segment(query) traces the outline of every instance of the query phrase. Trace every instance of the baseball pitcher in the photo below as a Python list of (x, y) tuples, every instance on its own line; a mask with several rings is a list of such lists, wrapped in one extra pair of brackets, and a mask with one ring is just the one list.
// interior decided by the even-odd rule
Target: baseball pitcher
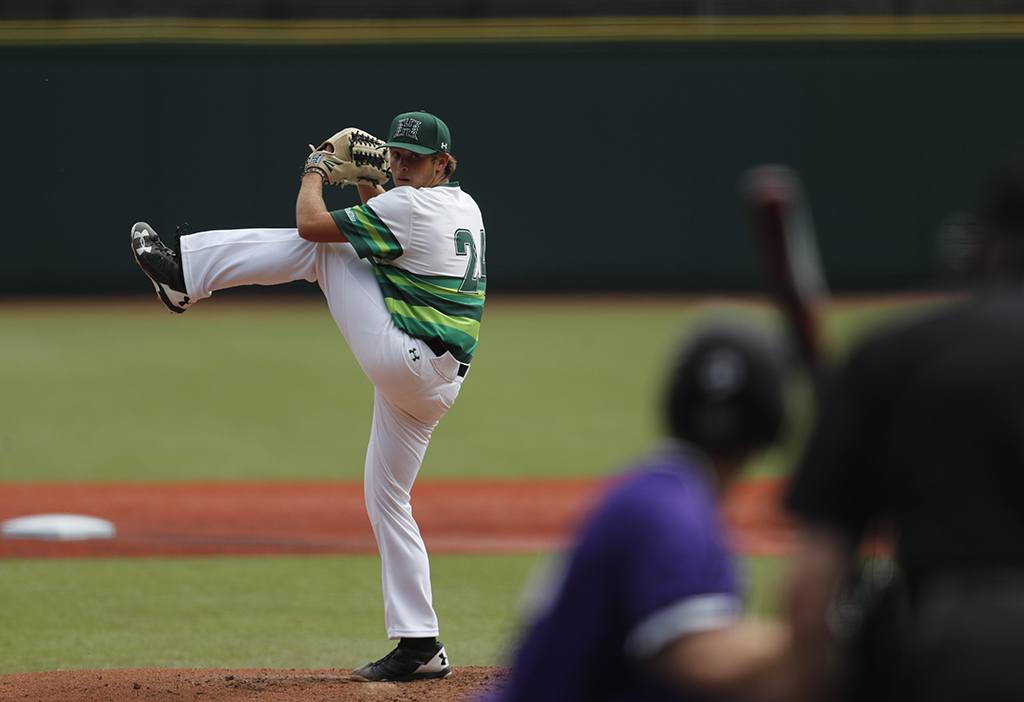
[[(296, 228), (215, 230), (180, 237), (180, 255), (165, 246), (152, 226), (140, 221), (130, 230), (133, 258), (151, 280), (161, 301), (177, 314), (218, 290), (241, 285), (272, 285), (303, 279), (320, 284), (332, 315), (363, 371), (375, 387), (372, 427), (364, 467), (365, 503), (381, 556), (387, 637), (400, 641), (387, 656), (353, 670), (353, 678), (368, 681), (406, 681), (450, 676), (452, 669), (443, 645), (438, 641), (438, 621), (433, 608), (427, 552), (411, 510), (410, 493), (434, 428), (456, 399), (476, 349), (486, 290), (485, 230), (477, 203), (451, 179), (456, 166), (449, 127), (440, 118), (425, 112), (407, 112), (393, 118), (387, 143), (353, 127), (342, 131), (312, 150), (306, 161), (296, 205)], [(323, 184), (357, 186), (362, 205), (328, 212), (322, 194)], [(387, 192), (381, 187), (390, 177), (395, 186)]]

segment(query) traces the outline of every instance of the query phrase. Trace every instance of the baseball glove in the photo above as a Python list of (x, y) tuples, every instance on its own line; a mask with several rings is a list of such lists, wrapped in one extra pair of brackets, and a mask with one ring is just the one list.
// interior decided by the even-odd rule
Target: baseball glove
[(333, 185), (343, 186), (351, 184), (371, 184), (384, 185), (390, 177), (389, 152), (383, 141), (358, 128), (350, 127), (336, 133), (317, 147), (309, 145), (311, 152), (306, 164), (305, 172), (315, 171), (321, 173), (326, 181)]

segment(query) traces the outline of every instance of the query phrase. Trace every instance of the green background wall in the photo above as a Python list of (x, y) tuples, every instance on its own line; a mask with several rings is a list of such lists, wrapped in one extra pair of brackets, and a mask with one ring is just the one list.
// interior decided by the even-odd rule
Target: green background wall
[[(0, 258), (0, 293), (140, 290), (144, 284), (125, 247), (130, 224), (144, 218), (168, 233), (183, 220), (195, 229), (290, 225), (305, 145), (351, 124), (382, 134), (394, 113), (410, 109), (434, 110), (451, 124), (462, 186), (480, 202), (488, 229), (488, 270), (492, 290), (745, 290), (760, 285), (736, 194), (737, 176), (749, 165), (778, 160), (798, 168), (806, 182), (829, 276), (836, 289), (894, 289), (931, 284), (935, 235), (944, 216), (973, 204), (980, 178), (1015, 142), (1024, 122), (1024, 40), (857, 41), (666, 42), (487, 45), (101, 45), (0, 46), (2, 85), (4, 245)], [(353, 205), (354, 191), (331, 192), (331, 207)]]

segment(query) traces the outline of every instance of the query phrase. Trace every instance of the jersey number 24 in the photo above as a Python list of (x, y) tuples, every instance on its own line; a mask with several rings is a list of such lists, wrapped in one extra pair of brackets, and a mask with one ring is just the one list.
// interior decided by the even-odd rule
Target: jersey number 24
[(483, 229), (480, 230), (480, 251), (478, 252), (472, 234), (469, 230), (461, 228), (455, 231), (455, 243), (456, 255), (463, 256), (469, 256), (465, 273), (462, 283), (459, 288), (460, 292), (478, 292), (480, 282), (486, 280), (485, 233)]

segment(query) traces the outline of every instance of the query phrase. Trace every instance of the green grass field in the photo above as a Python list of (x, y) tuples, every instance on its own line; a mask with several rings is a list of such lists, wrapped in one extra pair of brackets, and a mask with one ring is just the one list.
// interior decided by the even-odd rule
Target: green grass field
[[(135, 303), (0, 303), (0, 490), (9, 481), (136, 481), (359, 478), (369, 425), (371, 393), (322, 303), (307, 300), (269, 301), (226, 297), (174, 318), (149, 298)], [(349, 667), (386, 651), (379, 591), (379, 566), (376, 557), (0, 560), (0, 599), (4, 604), (4, 625), (0, 630), (0, 673), (67, 668), (164, 666), (168, 667)], [(607, 473), (648, 448), (657, 437), (657, 390), (674, 344), (696, 321), (723, 316), (772, 320), (764, 304), (667, 299), (613, 300), (599, 297), (489, 302), (479, 351), (461, 398), (436, 433), (420, 479), (593, 475)], [(435, 556), (432, 560), (436, 602), (445, 641), (458, 664), (495, 664), (514, 630), (520, 593), (540, 555), (513, 556)], [(826, 328), (830, 348), (837, 356), (866, 328), (918, 304), (839, 305), (830, 311)], [(753, 611), (771, 612), (783, 563), (772, 559), (746, 560)], [(761, 456), (753, 470), (784, 472), (792, 450), (784, 449)]]
[[(377, 558), (373, 556), (174, 558), (8, 560), (0, 563), (0, 601), (4, 602), (4, 625), (0, 630), (0, 674), (21, 671), (84, 668), (185, 667), (353, 667), (387, 652)], [(502, 658), (502, 646), (514, 635), (519, 595), (537, 555), (505, 556), (437, 556), (432, 559), (436, 609), (444, 624), (444, 642), (463, 665), (491, 664)]]
[[(137, 480), (359, 478), (369, 427), (372, 388), (359, 370), (321, 302), (294, 302), (264, 306), (227, 300), (204, 303), (178, 319), (146, 301), (141, 306), (85, 306), (0, 309), (0, 382), (13, 400), (0, 407), (1, 480)], [(653, 435), (653, 396), (670, 345), (694, 309), (654, 302), (648, 306), (548, 305), (492, 305), (487, 314), (480, 351), (459, 402), (438, 429), (424, 468), (425, 476), (468, 477), (584, 474), (604, 471), (646, 445)]]
[[(386, 652), (377, 558), (372, 556), (80, 559), (7, 560), (0, 563), (0, 601), (4, 602), (4, 625), (0, 630), (0, 674), (40, 670), (159, 667), (164, 668), (302, 668), (353, 667)], [(537, 566), (552, 556), (528, 554), (493, 556), (436, 555), (431, 558), (436, 610), (442, 623), (442, 637), (458, 665), (494, 665), (503, 662), (519, 628), (523, 590)], [(752, 611), (767, 614), (776, 610), (776, 593), (784, 562), (770, 558), (745, 559)]]
[[(169, 315), (149, 298), (134, 304), (0, 304), (0, 382), (6, 401), (0, 404), (0, 480), (191, 480), (359, 478), (369, 427), (372, 388), (361, 374), (322, 303), (310, 300), (265, 303), (231, 298), (206, 302), (181, 317)], [(763, 305), (677, 299), (625, 301), (547, 298), (528, 303), (494, 301), (487, 310), (481, 345), (460, 400), (438, 428), (423, 469), (423, 477), (559, 476), (604, 473), (646, 448), (657, 434), (658, 387), (674, 344), (695, 321), (721, 317), (772, 318)], [(879, 308), (847, 307), (829, 317), (829, 341), (840, 350), (864, 325), (878, 321)]]

